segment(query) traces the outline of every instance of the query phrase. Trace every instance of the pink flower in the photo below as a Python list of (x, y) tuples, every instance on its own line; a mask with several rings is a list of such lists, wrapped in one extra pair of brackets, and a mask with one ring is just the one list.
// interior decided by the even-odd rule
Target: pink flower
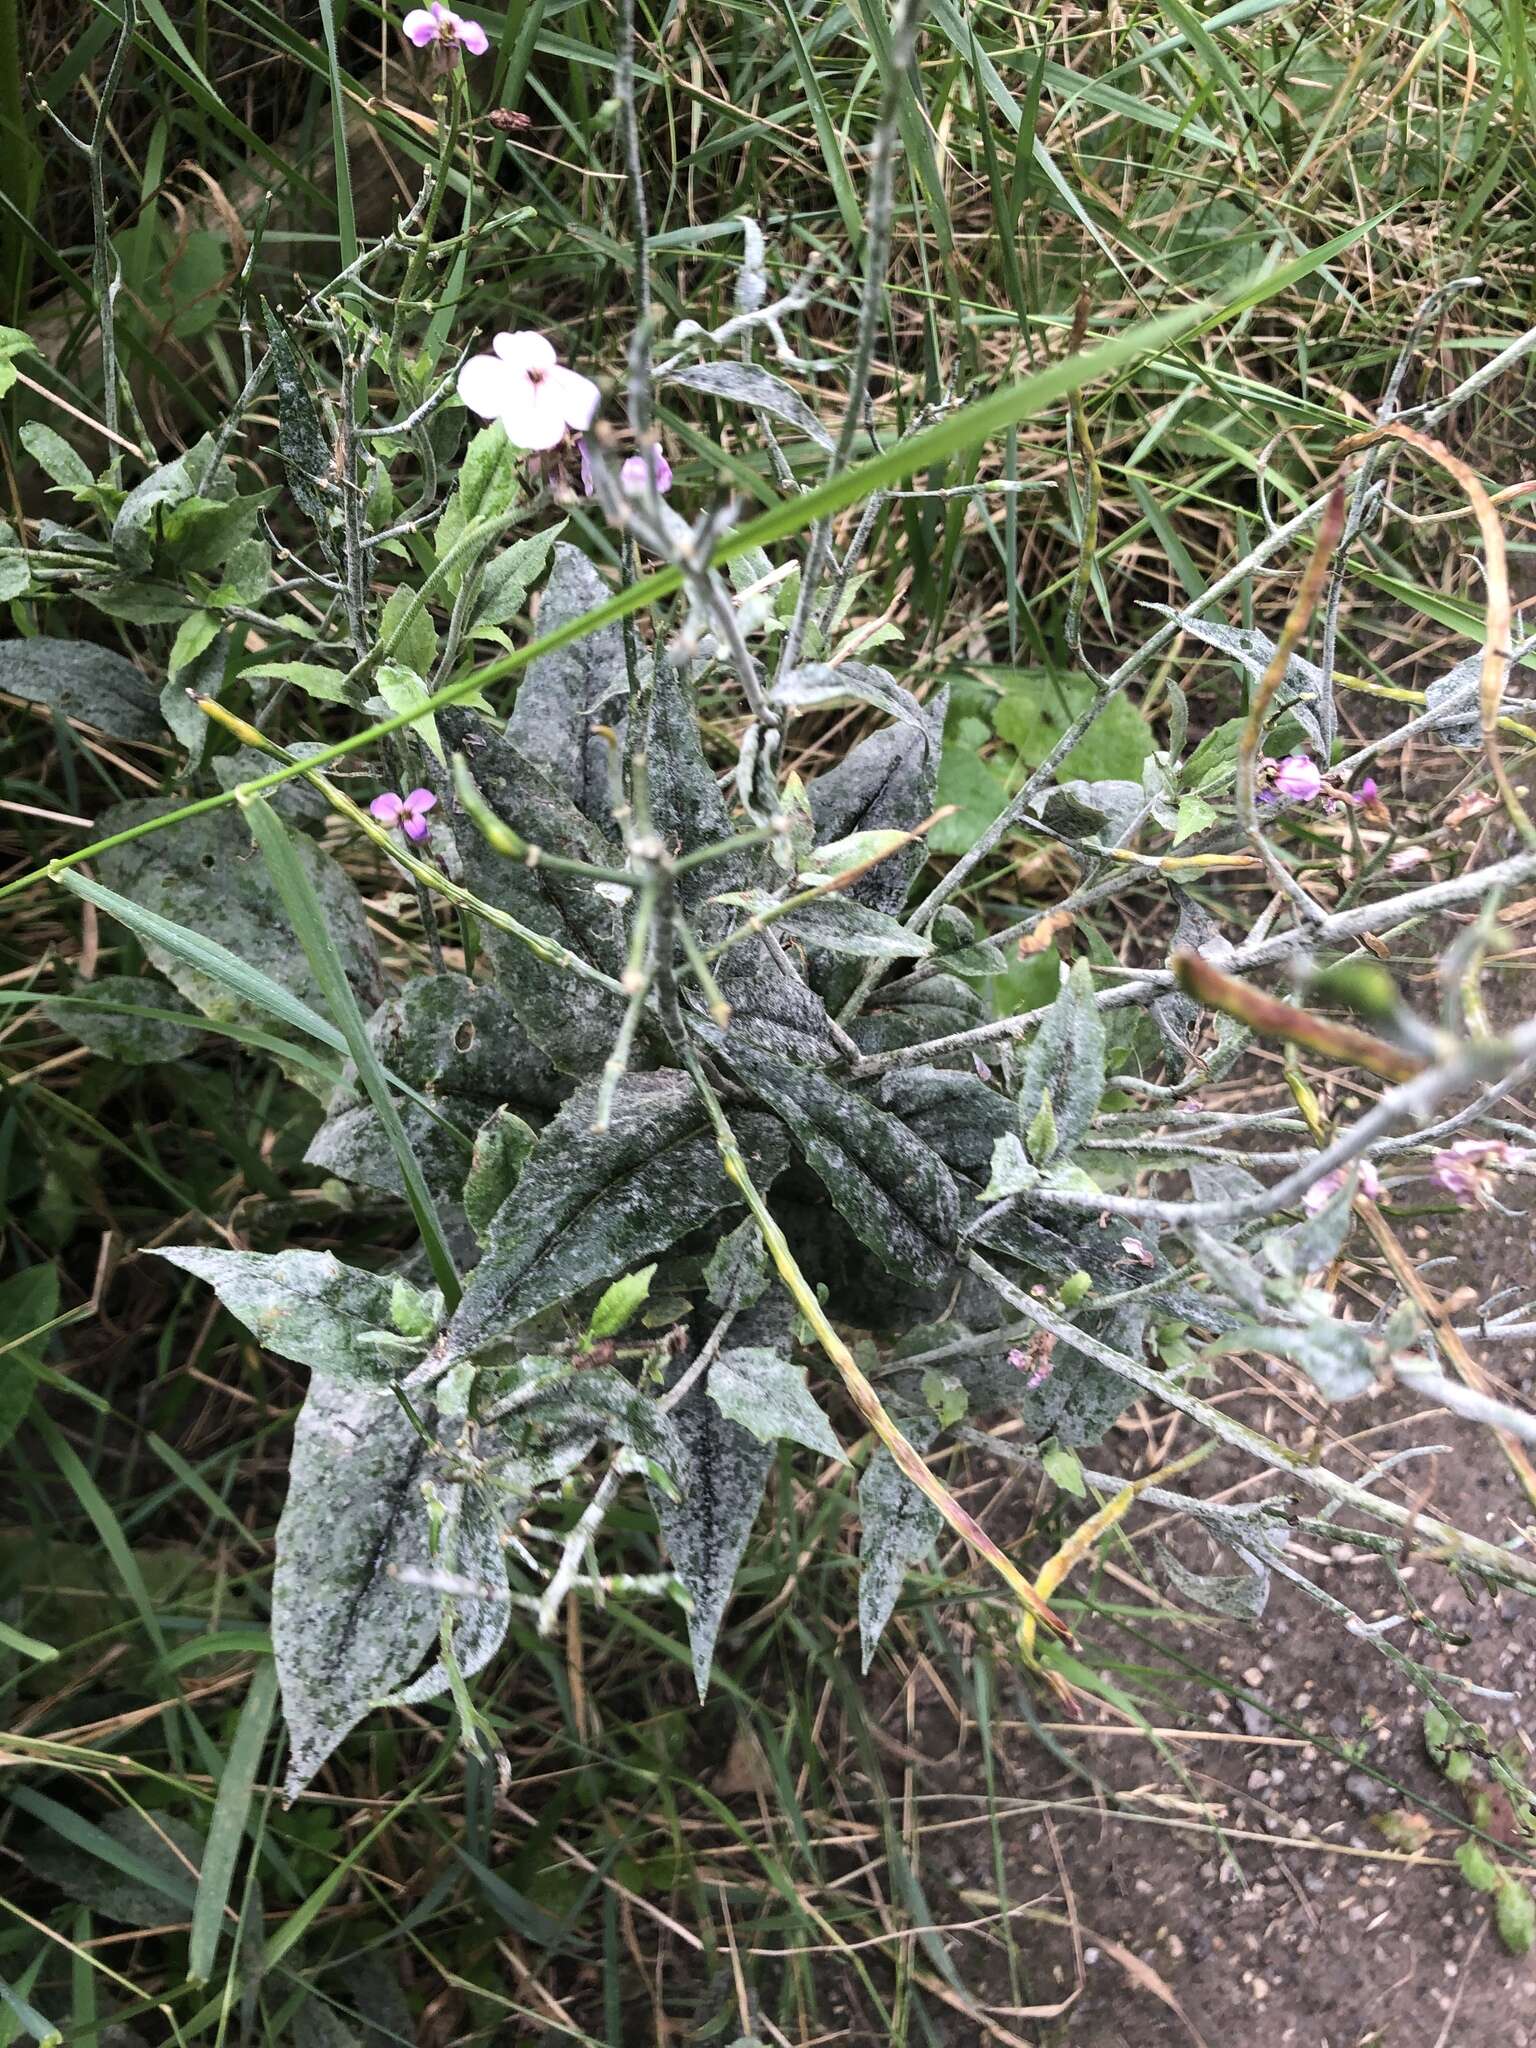
[(1367, 776), (1352, 794), (1350, 801), (1359, 806), (1367, 806), (1377, 802), (1379, 795), (1379, 788), (1374, 778)]
[(1533, 1155), (1505, 1140), (1459, 1140), (1436, 1153), (1431, 1163), (1430, 1178), (1461, 1206), (1487, 1207), (1500, 1170), (1523, 1167)]
[(597, 384), (559, 363), (552, 345), (542, 334), (527, 331), (495, 335), (491, 353), (471, 356), (460, 369), (457, 389), (467, 409), (486, 420), (499, 419), (512, 443), (527, 450), (551, 450), (571, 431), (583, 432), (591, 427), (601, 401)]
[(373, 799), (369, 806), (370, 814), (389, 829), (399, 829), (407, 840), (414, 844), (420, 844), (428, 838), (430, 828), (426, 813), (436, 806), (437, 799), (429, 789), (415, 788), (403, 797), (394, 792), (383, 793)]
[(1296, 754), (1275, 762), (1271, 761), (1264, 764), (1271, 770), (1269, 788), (1274, 797), (1299, 802), (1314, 802), (1321, 793), (1323, 782), (1322, 772), (1306, 754)]
[[(1350, 1168), (1346, 1166), (1334, 1170), (1313, 1184), (1303, 1195), (1302, 1206), (1308, 1215), (1315, 1215), (1325, 1208), (1349, 1179)], [(1368, 1160), (1361, 1160), (1358, 1166), (1357, 1193), (1373, 1200), (1379, 1199), (1382, 1192), (1382, 1184), (1374, 1165)]]
[(621, 487), (628, 495), (640, 495), (648, 492), (653, 462), (655, 487), (658, 494), (663, 496), (671, 489), (673, 471), (664, 455), (658, 447), (649, 462), (645, 454), (630, 455), (621, 465), (619, 477)]
[[(628, 495), (640, 495), (647, 491), (648, 470), (646, 457), (641, 453), (626, 458), (619, 470), (620, 487)], [(585, 435), (577, 435), (582, 495), (589, 497), (595, 496), (596, 483)], [(654, 470), (657, 493), (664, 496), (671, 488), (673, 477), (671, 467), (662, 451), (658, 447), (654, 454)]]
[(419, 49), (436, 45), (440, 55), (454, 56), (460, 48), (474, 55), (483, 55), (490, 45), (487, 34), (480, 22), (460, 16), (437, 0), (431, 0), (426, 8), (413, 9), (404, 16), (401, 26), (406, 38)]

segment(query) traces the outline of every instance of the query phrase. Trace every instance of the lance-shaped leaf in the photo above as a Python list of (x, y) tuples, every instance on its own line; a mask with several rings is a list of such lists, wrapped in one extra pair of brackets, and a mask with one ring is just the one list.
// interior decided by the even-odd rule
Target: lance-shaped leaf
[[(582, 815), (606, 836), (615, 837), (610, 749), (591, 729), (601, 723), (618, 729), (629, 687), (621, 628), (613, 624), (535, 660), (523, 675), (506, 736), (529, 759), (541, 766)], [(540, 601), (537, 627), (542, 637), (600, 605), (611, 593), (596, 570), (579, 549), (561, 542), (554, 549), (554, 565)]]
[[(163, 982), (147, 976), (107, 975), (77, 984), (68, 1000), (52, 999), (41, 1005), (49, 1020), (102, 1057), (126, 1064), (147, 1064), (180, 1059), (195, 1047), (204, 1032), (180, 994)], [(190, 1022), (178, 1025), (167, 1013), (186, 1013)]]
[(469, 637), (498, 637), (493, 631), (523, 614), (530, 588), (544, 570), (551, 551), (565, 527), (565, 521), (520, 539), (494, 557), (483, 569), (468, 630)]
[(849, 661), (834, 666), (826, 663), (808, 663), (795, 667), (775, 683), (768, 699), (774, 706), (803, 710), (841, 707), (857, 703), (869, 704), (926, 736), (929, 732), (928, 718), (918, 701), (891, 676), (889, 672), (875, 665)]
[(223, 1306), (269, 1351), (339, 1379), (376, 1387), (394, 1377), (390, 1355), (370, 1339), (393, 1328), (391, 1309), (393, 1279), (342, 1264), (332, 1254), (290, 1250), (269, 1255), (198, 1246), (149, 1252), (212, 1284)]
[[(1230, 658), (1243, 672), (1252, 686), (1261, 682), (1276, 651), (1276, 643), (1257, 628), (1240, 628), (1154, 603), (1145, 607), (1177, 622), (1184, 633)], [(1320, 668), (1295, 652), (1289, 658), (1283, 678), (1273, 700), (1270, 716), (1287, 709), (1301, 727), (1311, 745), (1327, 757), (1316, 707), (1328, 705), (1331, 695)]]
[[(371, 1104), (349, 1102), (328, 1116), (315, 1133), (304, 1153), (305, 1163), (331, 1175), (396, 1199), (406, 1199), (406, 1185), (397, 1151), (376, 1110)], [(401, 1125), (433, 1200), (446, 1208), (460, 1203), (471, 1164), (473, 1137), (481, 1105), (465, 1098), (443, 1097), (438, 1105), (441, 1116), (410, 1100), (397, 1104)]]
[[(500, 1498), (488, 1488), (472, 1484), (463, 1488), (447, 1521), (437, 1561), (437, 1573), (459, 1583), (449, 1593), (435, 1588), (437, 1599), (451, 1604), (453, 1622), (451, 1640), (453, 1657), (463, 1678), (472, 1677), (486, 1666), (504, 1641), (511, 1614), (504, 1535), (504, 1516)], [(422, 1675), (391, 1696), (388, 1705), (411, 1705), (430, 1700), (450, 1688), (447, 1666), (439, 1656)]]
[(782, 1437), (840, 1462), (846, 1457), (829, 1422), (809, 1391), (805, 1374), (783, 1350), (752, 1345), (724, 1348), (710, 1370), (706, 1390), (723, 1414), (769, 1444)]
[[(232, 809), (205, 814), (103, 853), (98, 865), (105, 884), (158, 916), (198, 932), (215, 932), (227, 950), (323, 1014), (325, 997), (302, 950), (295, 944), (291, 925), (265, 865), (253, 848), (249, 831)], [(382, 970), (358, 890), (338, 864), (308, 839), (295, 840), (295, 855), (319, 901), (349, 982), (365, 1009), (373, 1009), (384, 994)], [(267, 1013), (146, 935), (143, 943), (152, 962), (200, 1011), (216, 1020), (261, 1025)], [(174, 798), (116, 805), (98, 820), (104, 835), (168, 815), (180, 807)]]
[(830, 454), (835, 446), (832, 436), (797, 393), (781, 379), (758, 366), (736, 362), (716, 362), (684, 366), (665, 374), (662, 383), (673, 384), (766, 412), (797, 429)]
[(512, 1015), (502, 994), (493, 984), (471, 982), (466, 975), (443, 973), (415, 977), (377, 1009), (368, 1024), (369, 1036), (384, 1066), (404, 1083), (432, 1095), (472, 1100), (485, 1105), (477, 1122), (495, 1105), (512, 1101), (553, 1110), (567, 1097), (571, 1087)]
[[(886, 960), (922, 958), (932, 951), (931, 941), (903, 926), (896, 918), (858, 903), (842, 892), (830, 892), (822, 898), (773, 919), (781, 936), (824, 951), (863, 960)], [(737, 907), (756, 917), (778, 910), (778, 899), (769, 891), (736, 889), (725, 892), (714, 900)]]
[[(672, 1071), (628, 1076), (617, 1086), (608, 1131), (593, 1133), (598, 1091), (582, 1087), (539, 1137), (512, 1195), (491, 1223), (487, 1248), (449, 1329), (450, 1349), (461, 1357), (510, 1334), (536, 1314), (642, 1263), (740, 1199), (723, 1169), (705, 1110), (689, 1077)], [(758, 1185), (775, 1178), (786, 1158), (782, 1138), (771, 1119), (749, 1115), (736, 1125)]]
[(823, 1182), (838, 1209), (860, 1240), (888, 1266), (919, 1285), (939, 1285), (949, 1273), (957, 1236), (959, 1202), (954, 1180), (941, 1158), (898, 1119), (822, 1075), (731, 1046), (728, 1057), (760, 1101), (788, 1125), (801, 1152)]
[(840, 1063), (844, 1051), (832, 1028), (825, 1003), (808, 985), (786, 969), (761, 940), (746, 940), (730, 949), (716, 962), (716, 980), (733, 1013), (723, 1042), (728, 1048), (739, 1043), (800, 1065), (825, 1067)]
[(694, 1675), (700, 1698), (706, 1694), (716, 1641), (775, 1456), (775, 1449), (724, 1415), (702, 1386), (696, 1386), (671, 1414), (678, 1449), (677, 1477), (680, 1499), (672, 1500), (659, 1488), (651, 1487), (650, 1496), (663, 1540), (691, 1601), (687, 1620)]
[[(645, 721), (645, 744), (653, 828), (674, 856), (686, 854), (724, 839), (733, 829), (731, 818), (700, 741), (697, 713), (685, 678), (677, 666), (664, 658), (656, 663)], [(737, 855), (687, 871), (677, 879), (678, 900), (686, 913), (693, 917), (715, 892), (738, 887), (751, 871), (746, 856)], [(732, 921), (716, 909), (700, 922), (709, 939)]]
[(311, 521), (322, 538), (328, 533), (333, 503), (338, 502), (331, 477), (333, 449), (323, 428), (298, 349), (281, 315), (264, 301), (262, 309), (268, 334), (278, 402), (279, 425), (278, 444), (290, 490), (304, 515)]
[[(861, 832), (887, 830), (912, 831), (933, 811), (947, 695), (943, 690), (925, 707), (914, 706), (915, 718), (876, 732), (853, 748), (838, 766), (811, 782), (808, 792), (819, 845)], [(857, 901), (890, 913), (900, 912), (926, 852), (920, 840), (896, 851), (853, 884), (851, 892)]]
[[(987, 1021), (988, 1013), (983, 994), (954, 975), (935, 974), (921, 981), (887, 991), (878, 991), (866, 1010), (850, 1024), (850, 1034), (863, 1052), (876, 1053), (923, 1044), (969, 1030)], [(943, 1056), (945, 1060), (970, 1065), (972, 1055), (965, 1050)]]
[(433, 1464), (426, 1444), (393, 1394), (349, 1386), (317, 1374), (296, 1422), (288, 1495), (277, 1530), (271, 1630), (291, 1751), (286, 1791), (293, 1798), (372, 1706), (408, 1685), (437, 1636), (441, 1596), (424, 1583), (434, 1569), (422, 1485)]
[(1019, 1123), (1027, 1141), (1047, 1108), (1050, 1135), (1041, 1146), (1029, 1146), (1036, 1165), (1044, 1166), (1066, 1155), (1087, 1132), (1105, 1089), (1105, 1031), (1096, 1006), (1087, 961), (1079, 959), (1028, 1048), (1018, 1103)]
[[(495, 853), (466, 814), (456, 807), (449, 813), (467, 887), (488, 902), (612, 976), (623, 972), (625, 950), (623, 922), (618, 909), (585, 878)], [(610, 864), (612, 850), (548, 774), (479, 716), (453, 708), (439, 714), (439, 729), (450, 752), (463, 753), (488, 808), (530, 844), (562, 857), (601, 866)], [(595, 1072), (610, 1051), (623, 1014), (622, 999), (541, 959), (517, 941), (488, 928), (485, 947), (499, 965), (498, 985), (522, 1026), (557, 1065), (572, 1073)]]
[(940, 1155), (953, 1172), (983, 1182), (991, 1170), (995, 1143), (1005, 1135), (1016, 1135), (1016, 1115), (1007, 1097), (972, 1073), (922, 1066), (891, 1070), (880, 1079), (878, 1101)]
[[(875, 1451), (861, 1478), (858, 1491), (861, 1525), (859, 1584), (859, 1618), (863, 1670), (867, 1672), (901, 1592), (907, 1567), (930, 1552), (942, 1525), (939, 1511), (902, 1473), (890, 1453), (882, 1446)], [(915, 1420), (907, 1425), (908, 1437), (920, 1451), (936, 1432), (933, 1424)]]
[(0, 641), (0, 691), (47, 707), (112, 737), (135, 741), (159, 741), (164, 731), (159, 709), (159, 688), (121, 654), (87, 641), (35, 637)]
[[(444, 564), (469, 528), (483, 521), (501, 519), (508, 524), (522, 494), (521, 455), (497, 420), (473, 434), (465, 450), (455, 487), (443, 510), (434, 538), (438, 563)], [(469, 567), (462, 559), (445, 575), (448, 589), (457, 594)]]

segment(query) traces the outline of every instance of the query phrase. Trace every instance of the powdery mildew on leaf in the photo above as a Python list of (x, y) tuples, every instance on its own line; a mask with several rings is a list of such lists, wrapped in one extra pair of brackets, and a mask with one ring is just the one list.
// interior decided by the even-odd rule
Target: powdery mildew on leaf
[(392, 1279), (342, 1264), (332, 1254), (297, 1250), (265, 1254), (186, 1246), (148, 1253), (198, 1276), (213, 1286), (223, 1306), (267, 1349), (320, 1373), (374, 1387), (393, 1377), (385, 1354), (366, 1340), (369, 1332), (390, 1331)]
[(427, 1587), (405, 1583), (395, 1572), (429, 1573), (428, 1521), (420, 1490), (431, 1464), (426, 1446), (393, 1394), (352, 1387), (317, 1373), (296, 1423), (287, 1500), (278, 1526), (273, 1590), (272, 1633), (291, 1754), (285, 1790), (291, 1799), (374, 1704), (408, 1684), (437, 1636), (441, 1595)]

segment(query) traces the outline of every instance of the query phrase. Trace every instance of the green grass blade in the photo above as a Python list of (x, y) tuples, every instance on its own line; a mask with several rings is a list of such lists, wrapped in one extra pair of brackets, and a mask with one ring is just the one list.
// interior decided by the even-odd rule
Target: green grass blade
[(189, 1948), (188, 1979), (194, 1986), (207, 1983), (214, 1966), (236, 1862), (277, 1697), (276, 1665), (269, 1659), (256, 1666), (229, 1750), (210, 1822), (193, 1911)]

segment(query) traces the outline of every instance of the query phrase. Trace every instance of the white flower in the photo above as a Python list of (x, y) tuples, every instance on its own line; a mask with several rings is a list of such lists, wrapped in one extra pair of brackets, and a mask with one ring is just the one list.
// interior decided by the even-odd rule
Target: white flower
[(599, 388), (590, 380), (560, 364), (549, 340), (537, 332), (497, 333), (492, 342), (493, 353), (471, 356), (460, 369), (457, 390), (467, 409), (485, 419), (500, 419), (511, 442), (527, 450), (552, 450), (570, 432), (590, 429), (600, 404)]

